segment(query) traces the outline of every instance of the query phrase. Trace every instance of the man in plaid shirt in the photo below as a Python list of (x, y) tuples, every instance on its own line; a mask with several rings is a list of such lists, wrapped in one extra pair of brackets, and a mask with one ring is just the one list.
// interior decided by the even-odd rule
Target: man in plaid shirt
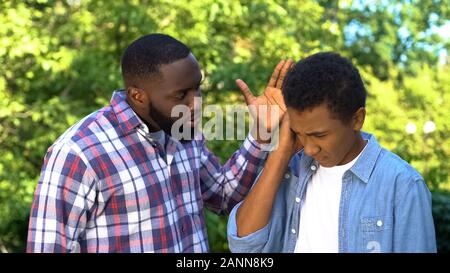
[[(218, 159), (206, 148), (203, 136), (189, 140), (171, 138), (171, 127), (178, 118), (171, 117), (171, 109), (177, 105), (184, 105), (193, 111), (194, 98), (200, 96), (200, 85), (202, 77), (198, 63), (188, 47), (172, 37), (161, 34), (150, 34), (142, 37), (132, 43), (126, 50), (122, 58), (122, 72), (126, 90), (115, 91), (109, 105), (89, 115), (68, 129), (47, 151), (32, 206), (28, 234), (27, 252), (209, 252), (203, 210), (204, 206), (220, 214), (228, 213), (249, 191), (267, 155), (258, 137), (248, 136), (239, 150), (235, 152), (224, 166), (220, 166)], [(263, 95), (255, 98), (243, 81), (236, 81), (244, 94), (247, 104), (256, 106), (267, 105), (278, 106), (284, 112), (280, 88), (285, 75), (292, 62), (289, 60), (278, 65)], [(257, 120), (270, 131), (279, 121), (263, 122), (267, 117), (257, 116)], [(192, 130), (198, 121), (192, 119), (187, 122)]]

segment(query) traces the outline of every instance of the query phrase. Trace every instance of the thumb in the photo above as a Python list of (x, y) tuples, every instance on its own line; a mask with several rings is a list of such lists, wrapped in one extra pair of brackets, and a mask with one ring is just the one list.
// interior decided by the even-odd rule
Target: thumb
[(254, 98), (254, 96), (253, 94), (247, 85), (243, 80), (237, 78), (236, 83), (242, 92), (244, 96), (245, 100), (248, 106)]

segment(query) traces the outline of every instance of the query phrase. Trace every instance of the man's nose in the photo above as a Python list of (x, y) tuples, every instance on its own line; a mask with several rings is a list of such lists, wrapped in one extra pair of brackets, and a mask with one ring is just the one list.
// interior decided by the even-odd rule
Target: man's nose
[(201, 107), (201, 103), (202, 99), (201, 95), (197, 94), (193, 95), (195, 96), (192, 96), (189, 102), (189, 108), (192, 109), (200, 108)]
[(196, 93), (195, 97), (194, 95), (190, 101), (188, 106), (192, 114), (199, 112), (197, 111), (201, 111), (202, 104), (202, 100), (201, 95), (197, 95)]

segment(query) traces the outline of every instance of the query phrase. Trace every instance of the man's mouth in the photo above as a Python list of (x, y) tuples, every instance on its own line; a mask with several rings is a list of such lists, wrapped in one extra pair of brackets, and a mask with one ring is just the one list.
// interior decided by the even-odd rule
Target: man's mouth
[(191, 119), (184, 118), (186, 119), (183, 119), (182, 123), (187, 126), (189, 127), (193, 127), (197, 126), (201, 119), (200, 120), (200, 116), (191, 115), (190, 118)]
[(200, 122), (201, 121), (200, 117), (194, 119), (191, 119), (189, 122), (191, 126), (192, 127), (197, 126)]

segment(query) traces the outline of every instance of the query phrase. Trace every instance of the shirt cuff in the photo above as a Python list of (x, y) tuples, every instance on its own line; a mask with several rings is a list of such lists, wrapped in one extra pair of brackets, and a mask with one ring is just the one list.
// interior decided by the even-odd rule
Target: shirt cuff
[(250, 132), (244, 142), (244, 145), (247, 140), (253, 146), (257, 148), (266, 155), (273, 149), (273, 145), (270, 143), (264, 144), (260, 143), (255, 139), (251, 133)]
[(231, 252), (236, 253), (257, 252), (261, 252), (264, 246), (268, 240), (269, 234), (269, 223), (263, 228), (243, 237), (239, 237), (237, 234), (236, 213), (242, 202), (240, 202), (233, 208), (229, 216), (228, 220), (227, 231), (229, 247)]

